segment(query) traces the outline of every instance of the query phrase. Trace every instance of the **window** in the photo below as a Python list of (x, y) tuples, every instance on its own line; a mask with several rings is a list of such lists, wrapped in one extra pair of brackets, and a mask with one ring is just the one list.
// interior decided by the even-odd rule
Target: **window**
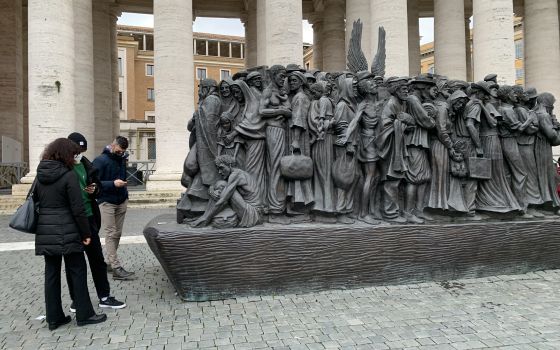
[(198, 80), (206, 79), (207, 75), (207, 71), (206, 68), (198, 68), (197, 66), (196, 71), (196, 76)]
[(147, 121), (150, 122), (155, 122), (155, 115), (147, 115), (146, 118)]
[(230, 70), (222, 69), (220, 71), (220, 80), (223, 80), (229, 77), (230, 77), (231, 73)]
[(522, 68), (517, 68), (516, 71), (516, 80), (519, 80), (524, 78), (524, 69)]
[(218, 42), (216, 41), (208, 41), (208, 55), (211, 56), (218, 56)]
[(147, 100), (150, 101), (155, 101), (155, 92), (153, 88), (148, 88), (147, 91)]
[(196, 51), (195, 51), (197, 55), (207, 55), (206, 46), (206, 41), (204, 40), (195, 40), (196, 44), (195, 47)]
[(147, 140), (148, 146), (148, 159), (151, 160), (156, 159), (156, 142), (155, 138), (150, 138)]
[(123, 76), (123, 62), (121, 57), (119, 57), (118, 60), (118, 72), (119, 76)]
[(220, 57), (230, 57), (230, 53), (229, 42), (219, 42), (220, 52)]
[(154, 74), (154, 65), (152, 64), (146, 64), (146, 76), (153, 76)]
[(149, 34), (146, 34), (145, 37), (146, 43), (145, 50), (152, 51), (154, 50), (154, 42), (153, 35)]
[(515, 55), (516, 59), (522, 59), (523, 57), (523, 41), (521, 40), (516, 40), (515, 43)]
[(123, 110), (123, 94), (120, 90), (119, 92), (119, 109), (122, 110)]
[(231, 45), (232, 57), (237, 58), (242, 58), (241, 51), (241, 44), (239, 43), (231, 43)]

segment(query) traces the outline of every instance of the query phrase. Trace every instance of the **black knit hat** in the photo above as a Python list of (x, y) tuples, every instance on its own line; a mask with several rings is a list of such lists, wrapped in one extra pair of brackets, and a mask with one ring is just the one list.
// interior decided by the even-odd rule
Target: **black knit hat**
[(78, 145), (84, 150), (87, 150), (87, 141), (85, 137), (81, 134), (76, 132), (74, 132), (67, 136), (67, 138), (70, 140), (74, 142)]

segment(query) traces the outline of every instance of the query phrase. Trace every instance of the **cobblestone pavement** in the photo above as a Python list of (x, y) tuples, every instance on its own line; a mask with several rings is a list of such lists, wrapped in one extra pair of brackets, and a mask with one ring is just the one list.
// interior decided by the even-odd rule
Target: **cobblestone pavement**
[[(126, 309), (106, 311), (109, 321), (98, 325), (77, 327), (75, 321), (54, 331), (48, 331), (45, 322), (36, 320), (44, 311), (43, 284), (43, 258), (34, 256), (33, 250), (0, 251), (0, 349), (231, 349), (235, 350), (248, 349), (465, 349), (488, 348), (513, 349), (560, 349), (560, 270), (532, 273), (523, 275), (397, 286), (378, 287), (297, 295), (281, 295), (241, 298), (214, 302), (186, 303), (177, 298), (167, 277), (146, 244), (125, 244), (119, 249), (126, 268), (136, 271), (139, 278), (134, 281), (111, 281), (113, 295), (129, 304)], [(158, 214), (131, 211), (129, 218), (146, 220)], [(68, 309), (70, 303), (65, 282), (63, 277), (63, 306)], [(6, 227), (0, 228), (0, 243), (5, 243)], [(130, 225), (133, 220), (127, 220), (127, 232), (132, 233), (138, 228)], [(93, 285), (89, 282), (92, 301), (96, 301)], [(30, 235), (16, 233), (29, 240)]]

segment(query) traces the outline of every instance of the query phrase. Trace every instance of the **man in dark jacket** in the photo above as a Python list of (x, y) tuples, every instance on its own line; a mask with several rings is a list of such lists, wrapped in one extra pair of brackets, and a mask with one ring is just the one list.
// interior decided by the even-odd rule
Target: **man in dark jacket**
[[(80, 186), (91, 234), (91, 243), (85, 247), (85, 249), (89, 262), (90, 268), (99, 300), (99, 307), (106, 308), (120, 309), (126, 307), (126, 304), (116, 299), (110, 295), (110, 287), (107, 275), (107, 265), (104, 260), (99, 234), (101, 219), (99, 207), (95, 199), (99, 195), (101, 188), (101, 182), (98, 176), (98, 171), (94, 168), (92, 164), (83, 154), (87, 149), (87, 140), (81, 133), (73, 132), (67, 138), (79, 145), (82, 153), (75, 160), (75, 164), (73, 169), (77, 176)], [(75, 313), (74, 303), (73, 301), (70, 310)], [(71, 289), (70, 297), (74, 300), (74, 296)], [(68, 286), (72, 285), (70, 280)]]
[(107, 255), (108, 261), (111, 266), (113, 273), (113, 279), (122, 280), (130, 280), (135, 278), (133, 272), (126, 271), (119, 260), (117, 255), (117, 251), (122, 233), (122, 229), (127, 208), (128, 196), (126, 177), (126, 164), (128, 141), (124, 136), (117, 136), (114, 141), (103, 150), (102, 154), (95, 158), (92, 165), (100, 172), (98, 173), (101, 186), (101, 191), (97, 198), (101, 214), (101, 221), (105, 234)]

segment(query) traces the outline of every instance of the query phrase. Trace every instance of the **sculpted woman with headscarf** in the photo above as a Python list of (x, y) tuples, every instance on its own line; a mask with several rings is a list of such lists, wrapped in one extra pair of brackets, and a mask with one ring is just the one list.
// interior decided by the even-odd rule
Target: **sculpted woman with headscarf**
[(354, 209), (354, 198), (357, 181), (358, 168), (355, 159), (356, 155), (354, 145), (346, 139), (346, 134), (349, 124), (354, 118), (357, 108), (357, 103), (356, 99), (357, 93), (357, 80), (340, 75), (338, 79), (338, 102), (336, 105), (334, 113), (334, 129), (337, 139), (335, 142), (335, 159), (341, 159), (343, 158), (347, 160), (346, 165), (352, 167), (351, 172), (353, 177), (351, 186), (347, 189), (337, 188), (337, 202), (336, 206), (337, 216), (337, 222), (345, 224), (353, 223), (355, 221), (350, 216)]
[(241, 136), (245, 141), (245, 171), (255, 178), (258, 188), (258, 192), (262, 202), (266, 199), (267, 177), (265, 159), (266, 150), (265, 131), (265, 123), (262, 119), (259, 113), (259, 101), (245, 82), (237, 79), (231, 86), (231, 89), (242, 110), (242, 116), (239, 122), (233, 131), (228, 135), (226, 141), (233, 142), (237, 136)]
[(552, 150), (552, 146), (560, 145), (560, 125), (552, 113), (554, 108), (555, 98), (552, 94), (545, 92), (538, 95), (535, 110), (537, 116), (539, 129), (536, 135), (535, 146), (535, 152), (539, 184), (539, 188), (543, 201), (550, 204), (557, 209), (560, 205), (560, 199), (556, 190), (556, 170), (553, 163)]
[(334, 107), (328, 96), (328, 87), (326, 81), (319, 81), (311, 86), (311, 92), (314, 98), (311, 104), (309, 115), (309, 126), (311, 137), (311, 156), (314, 165), (313, 174), (313, 184), (314, 204), (312, 210), (315, 214), (315, 220), (320, 221), (321, 217), (326, 216), (333, 216), (336, 211), (336, 197), (334, 185), (332, 178), (332, 165), (334, 161), (334, 138), (332, 126), (333, 122), (333, 113)]
[[(305, 75), (299, 71), (293, 71), (288, 76), (288, 83), (290, 91), (289, 95), (292, 111), (291, 118), (288, 119), (288, 137), (289, 153), (298, 154), (310, 156), (310, 146), (308, 128), (308, 117), (310, 101), (303, 88), (307, 85)], [(287, 180), (287, 195), (291, 200), (288, 209), (288, 214), (298, 215), (305, 214), (305, 207), (313, 202), (312, 179), (304, 180)]]

